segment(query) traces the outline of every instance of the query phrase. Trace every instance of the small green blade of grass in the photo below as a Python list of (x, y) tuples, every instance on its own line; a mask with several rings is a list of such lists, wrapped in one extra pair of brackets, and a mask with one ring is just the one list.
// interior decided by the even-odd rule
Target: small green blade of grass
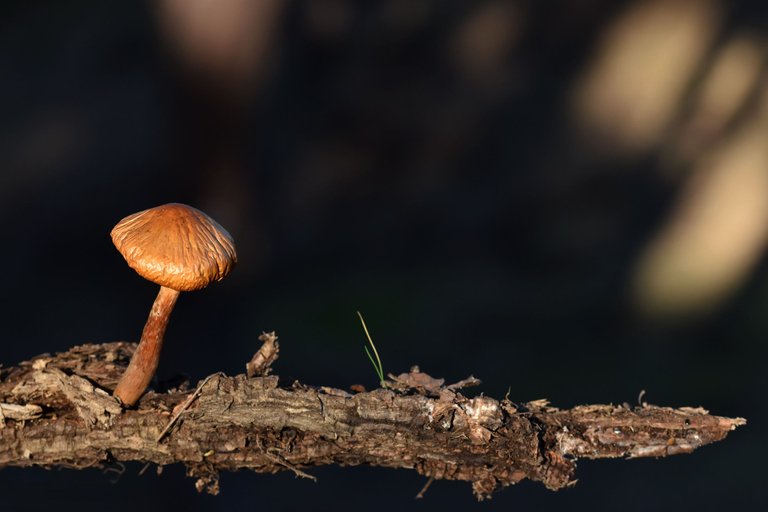
[(373, 356), (369, 350), (368, 346), (364, 346), (365, 351), (375, 370), (381, 385), (384, 386), (385, 382), (383, 368), (377, 349), (370, 335), (362, 315), (358, 310), (357, 312), (368, 341), (373, 351)]
[(377, 365), (367, 346), (364, 346), (365, 351), (369, 359), (373, 365), (378, 377), (379, 377), (380, 383), (383, 383), (383, 375), (380, 368)]

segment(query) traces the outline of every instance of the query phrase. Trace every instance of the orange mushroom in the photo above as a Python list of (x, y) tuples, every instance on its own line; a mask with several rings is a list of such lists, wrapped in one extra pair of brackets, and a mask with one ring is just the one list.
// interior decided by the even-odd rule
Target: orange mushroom
[(221, 280), (229, 274), (237, 261), (237, 257), (233, 239), (227, 231), (202, 211), (183, 204), (171, 203), (142, 211), (124, 218), (112, 229), (111, 236), (114, 244), (131, 268), (143, 277), (161, 286), (143, 330), (141, 339), (128, 367), (113, 393), (124, 405), (131, 406), (135, 404), (148, 386), (157, 368), (164, 335), (170, 316), (180, 292), (202, 289), (212, 282)]

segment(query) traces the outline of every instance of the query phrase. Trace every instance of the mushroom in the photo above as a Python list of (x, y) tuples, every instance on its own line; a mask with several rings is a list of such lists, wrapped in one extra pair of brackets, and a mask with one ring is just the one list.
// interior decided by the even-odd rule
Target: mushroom
[(157, 368), (164, 335), (169, 318), (180, 292), (202, 289), (212, 282), (222, 280), (232, 269), (237, 260), (233, 238), (227, 231), (202, 211), (183, 204), (171, 203), (142, 211), (129, 216), (120, 221), (111, 232), (112, 241), (130, 267), (143, 277), (161, 286), (143, 330), (141, 339), (128, 367), (114, 391), (114, 395), (128, 406), (134, 405), (145, 390), (153, 377)]

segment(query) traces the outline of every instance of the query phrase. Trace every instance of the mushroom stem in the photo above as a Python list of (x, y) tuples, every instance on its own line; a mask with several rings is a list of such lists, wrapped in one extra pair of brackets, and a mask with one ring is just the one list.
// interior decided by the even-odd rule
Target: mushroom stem
[(140, 342), (126, 370), (114, 391), (114, 395), (120, 399), (124, 405), (131, 406), (135, 404), (148, 386), (157, 369), (165, 331), (171, 314), (180, 292), (165, 286), (161, 286), (143, 330)]

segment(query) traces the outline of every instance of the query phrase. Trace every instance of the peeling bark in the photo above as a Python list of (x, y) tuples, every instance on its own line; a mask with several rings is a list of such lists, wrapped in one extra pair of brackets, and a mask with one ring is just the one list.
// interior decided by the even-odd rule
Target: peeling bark
[[(0, 466), (85, 468), (127, 460), (163, 465), (181, 463), (196, 480), (197, 489), (218, 493), (218, 472), (242, 469), (268, 473), (288, 470), (310, 478), (304, 469), (329, 464), (348, 466), (363, 464), (412, 469), (429, 478), (470, 481), (477, 498), (489, 497), (494, 490), (530, 478), (555, 491), (573, 484), (577, 458), (660, 457), (690, 452), (703, 445), (724, 439), (731, 430), (746, 423), (744, 419), (713, 416), (701, 408), (669, 408), (647, 405), (637, 406), (589, 405), (561, 411), (542, 400), (523, 404), (481, 396), (469, 398), (460, 390), (480, 382), (473, 378), (448, 386), (414, 368), (409, 373), (390, 377), (386, 388), (352, 393), (337, 389), (302, 385), (280, 386), (278, 376), (259, 377), (211, 375), (195, 390), (179, 389), (144, 394), (136, 409), (122, 410), (111, 394), (135, 349), (135, 344), (119, 342), (97, 345), (83, 345), (54, 356), (44, 355), (10, 368), (0, 368)], [(260, 356), (249, 368), (249, 373), (265, 375), (277, 352), (271, 357)]]

